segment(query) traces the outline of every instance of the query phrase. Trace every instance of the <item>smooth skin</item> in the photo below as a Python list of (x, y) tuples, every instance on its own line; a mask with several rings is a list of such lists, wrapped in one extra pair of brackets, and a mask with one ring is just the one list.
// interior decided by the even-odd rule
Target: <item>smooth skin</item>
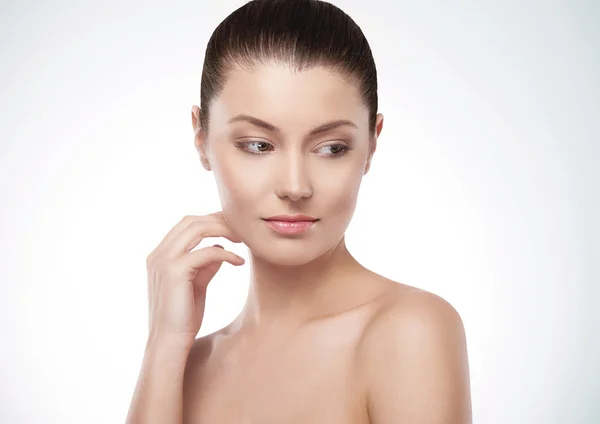
[(141, 370), (126, 421), (127, 424), (182, 423), (183, 392), (182, 387), (185, 368), (188, 356), (203, 320), (207, 286), (225, 261), (237, 266), (246, 263), (244, 259), (218, 245), (203, 248), (190, 252), (206, 237), (223, 237), (235, 242), (242, 242), (228, 227), (222, 215), (218, 212), (207, 216), (186, 216), (170, 230), (161, 242), (147, 258), (149, 313), (149, 333)]
[[(191, 111), (195, 145), (203, 168), (214, 173), (223, 211), (206, 216), (188, 216), (177, 225), (148, 257), (149, 336), (142, 368), (127, 420), (129, 424), (165, 423), (169, 424), (286, 423), (468, 424), (472, 422), (466, 338), (461, 317), (449, 303), (434, 294), (385, 278), (365, 268), (347, 250), (344, 234), (353, 214), (362, 177), (368, 172), (383, 124), (383, 116), (378, 113), (375, 134), (368, 132), (368, 114), (355, 85), (329, 69), (319, 68), (296, 72), (275, 63), (251, 69), (236, 68), (229, 74), (223, 90), (210, 106), (208, 133), (199, 126), (201, 110), (195, 105)], [(196, 339), (204, 312), (206, 288), (224, 261), (238, 267), (245, 262), (223, 248), (211, 246), (191, 252), (205, 237), (222, 237), (247, 245), (251, 278), (247, 301), (240, 315), (224, 329)], [(297, 237), (276, 234), (262, 219), (275, 214), (308, 214), (320, 219), (310, 231)]]

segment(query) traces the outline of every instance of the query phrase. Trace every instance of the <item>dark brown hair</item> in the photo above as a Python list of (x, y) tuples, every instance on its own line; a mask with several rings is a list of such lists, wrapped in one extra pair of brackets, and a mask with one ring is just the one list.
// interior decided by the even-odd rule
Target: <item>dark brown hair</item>
[(360, 94), (369, 112), (369, 133), (374, 134), (378, 102), (376, 68), (370, 47), (361, 29), (345, 12), (328, 2), (315, 0), (253, 0), (240, 7), (223, 20), (214, 31), (207, 45), (201, 81), (201, 127), (207, 134), (210, 103), (222, 90), (230, 69), (235, 65), (248, 68), (273, 62), (288, 66), (297, 71), (322, 66), (335, 70), (343, 77), (358, 84)]

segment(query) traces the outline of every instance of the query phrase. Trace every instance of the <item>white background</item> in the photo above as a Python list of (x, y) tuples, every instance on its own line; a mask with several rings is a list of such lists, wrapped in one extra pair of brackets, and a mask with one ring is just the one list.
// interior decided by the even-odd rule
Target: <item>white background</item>
[[(386, 118), (371, 171), (364, 179), (358, 207), (346, 237), (350, 251), (365, 265), (384, 276), (437, 293), (452, 303), (463, 316), (468, 338), (474, 419), (477, 424), (600, 423), (599, 223), (600, 8), (591, 1), (342, 1), (335, 2), (359, 23), (372, 46), (379, 73), (380, 110)], [(202, 169), (193, 145), (190, 110), (197, 102), (205, 45), (216, 25), (244, 1), (195, 1), (162, 2), (22, 1), (2, 2), (0, 29), (0, 198), (0, 422), (5, 423), (123, 423), (140, 368), (147, 328), (146, 256), (183, 215), (210, 213), (220, 208), (212, 174)], [(227, 324), (241, 309), (247, 289), (248, 268), (225, 264), (211, 285), (202, 336)], [(220, 240), (225, 246), (247, 258), (245, 247)]]

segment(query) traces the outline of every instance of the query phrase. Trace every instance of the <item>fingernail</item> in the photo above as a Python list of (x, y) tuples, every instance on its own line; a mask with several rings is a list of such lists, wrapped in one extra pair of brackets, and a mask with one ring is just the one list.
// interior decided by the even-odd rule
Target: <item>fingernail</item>
[(218, 244), (215, 244), (214, 247), (218, 247), (219, 248), (224, 249), (224, 247)]

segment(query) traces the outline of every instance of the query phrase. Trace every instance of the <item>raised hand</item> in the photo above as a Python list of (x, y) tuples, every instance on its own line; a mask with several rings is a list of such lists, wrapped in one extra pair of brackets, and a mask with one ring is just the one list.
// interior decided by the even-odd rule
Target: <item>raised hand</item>
[(175, 226), (171, 229), (161, 242), (147, 257), (149, 311), (149, 342), (173, 341), (193, 344), (202, 323), (204, 312), (207, 286), (225, 261), (237, 266), (244, 264), (244, 259), (218, 245), (206, 247), (190, 252), (206, 237), (224, 237), (233, 242), (240, 243), (240, 238), (230, 229), (221, 212), (201, 216), (186, 216)]

